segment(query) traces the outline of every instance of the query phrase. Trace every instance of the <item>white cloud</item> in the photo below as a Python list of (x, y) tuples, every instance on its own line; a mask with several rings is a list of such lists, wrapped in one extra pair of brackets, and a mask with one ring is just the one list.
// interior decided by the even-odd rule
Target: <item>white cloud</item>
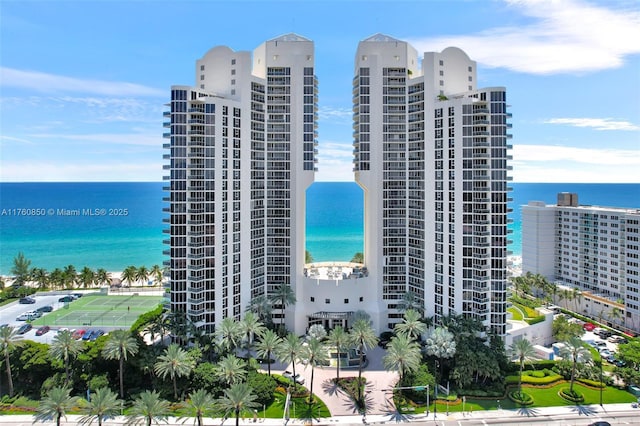
[(318, 110), (319, 120), (333, 120), (340, 119), (338, 120), (347, 119), (350, 121), (353, 114), (352, 109), (347, 108), (323, 107)]
[(578, 127), (592, 128), (596, 130), (627, 130), (631, 131), (640, 130), (640, 126), (634, 124), (627, 121), (619, 121), (609, 118), (555, 118), (543, 121), (548, 124), (560, 124)]
[(354, 181), (353, 168), (353, 156), (352, 152), (353, 148), (352, 144), (329, 141), (323, 141), (319, 143), (318, 168), (319, 170), (315, 178), (316, 181), (332, 181), (336, 182), (343, 181)]
[(0, 140), (4, 141), (15, 142), (22, 144), (33, 144), (33, 142), (29, 140), (20, 138), (13, 137), (6, 135), (0, 135)]
[(0, 85), (4, 87), (12, 87), (37, 91), (47, 93), (63, 92), (68, 93), (81, 93), (114, 96), (142, 96), (167, 97), (166, 91), (133, 83), (86, 79), (63, 76), (35, 71), (27, 71), (4, 67), (0, 67)]
[(83, 142), (98, 142), (107, 145), (114, 144), (131, 145), (150, 146), (161, 147), (163, 140), (161, 133), (109, 133), (87, 134), (65, 134), (45, 133), (33, 134), (27, 135), (33, 139), (46, 139), (56, 141), (63, 140)]
[(561, 146), (533, 145), (514, 145), (513, 152), (513, 177), (515, 182), (608, 182), (615, 183), (640, 182), (640, 151), (635, 150), (580, 148)]
[(589, 4), (579, 0), (548, 1), (544, 0), (508, 0), (507, 2), (513, 9), (529, 18), (531, 22), (515, 26), (498, 27), (470, 35), (450, 36), (412, 40), (411, 42), (420, 52), (439, 51), (449, 46), (457, 46), (468, 52), (472, 52), (473, 59), (489, 67), (499, 67), (525, 73), (542, 74), (588, 72), (620, 67), (626, 56), (640, 53), (640, 11), (636, 8), (615, 10)]

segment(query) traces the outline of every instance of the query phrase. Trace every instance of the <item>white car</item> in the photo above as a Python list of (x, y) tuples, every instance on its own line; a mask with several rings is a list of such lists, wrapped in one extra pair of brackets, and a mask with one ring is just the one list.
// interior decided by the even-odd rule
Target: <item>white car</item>
[[(296, 374), (295, 376), (295, 381), (296, 383), (301, 385), (304, 384), (305, 380), (299, 375), (301, 374)], [(282, 376), (291, 380), (293, 380), (294, 378), (293, 374), (289, 371), (285, 371), (282, 375)]]

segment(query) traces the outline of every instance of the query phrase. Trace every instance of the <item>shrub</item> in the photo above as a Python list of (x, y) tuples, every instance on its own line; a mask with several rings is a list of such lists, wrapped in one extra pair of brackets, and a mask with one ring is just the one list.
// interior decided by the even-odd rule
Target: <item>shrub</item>
[(513, 392), (508, 392), (507, 397), (512, 401), (516, 403), (525, 406), (533, 405), (534, 401), (532, 396), (524, 392), (512, 391)]
[(589, 387), (599, 388), (603, 388), (606, 386), (605, 384), (600, 382), (601, 381), (592, 380), (584, 378), (578, 378), (577, 381)]
[(255, 396), (256, 394), (256, 402), (262, 405), (270, 405), (273, 401), (273, 397), (277, 384), (275, 380), (268, 375), (252, 371), (247, 375), (247, 383), (252, 389)]
[[(550, 384), (562, 379), (561, 375), (555, 374), (547, 376), (540, 377), (524, 375), (523, 373), (522, 380), (522, 384), (543, 385)], [(516, 375), (506, 376), (505, 384), (510, 385), (514, 385), (519, 383), (519, 377)]]
[(525, 321), (526, 322), (530, 325), (536, 324), (544, 321), (545, 320), (545, 316), (541, 315), (533, 318), (526, 318)]
[(132, 333), (136, 334), (141, 332), (145, 326), (153, 321), (158, 317), (162, 315), (163, 309), (163, 305), (159, 304), (156, 308), (139, 316), (137, 320), (133, 323), (130, 329)]
[(578, 403), (580, 403), (584, 401), (584, 396), (576, 391), (575, 390), (571, 391), (570, 390), (569, 388), (562, 388), (558, 393), (560, 397), (571, 402)]

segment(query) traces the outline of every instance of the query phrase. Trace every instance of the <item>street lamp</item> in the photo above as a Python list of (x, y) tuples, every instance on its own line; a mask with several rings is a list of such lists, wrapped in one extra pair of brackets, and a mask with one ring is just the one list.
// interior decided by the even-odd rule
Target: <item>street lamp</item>
[(437, 417), (437, 400), (438, 394), (437, 396), (438, 388), (437, 372), (438, 368), (438, 362), (436, 359), (434, 362), (434, 374), (436, 378), (436, 382), (434, 386), (434, 421)]
[(602, 359), (601, 357), (600, 364), (600, 406), (603, 407), (602, 393), (603, 391), (603, 372)]

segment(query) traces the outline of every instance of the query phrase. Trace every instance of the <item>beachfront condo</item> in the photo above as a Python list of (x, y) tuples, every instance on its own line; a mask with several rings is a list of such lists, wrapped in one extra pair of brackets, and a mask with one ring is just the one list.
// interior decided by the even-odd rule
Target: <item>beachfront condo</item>
[(505, 334), (506, 308), (510, 138), (505, 88), (477, 89), (476, 65), (461, 49), (452, 48), (418, 57), (417, 51), (404, 41), (378, 34), (359, 42), (353, 79), (354, 175), (364, 194), (364, 257), (361, 262), (305, 262), (305, 192), (315, 178), (317, 149), (317, 80), (314, 73), (314, 42), (292, 33), (264, 42), (252, 54), (216, 46), (196, 62), (196, 86), (172, 86), (166, 124), (167, 218), (170, 307), (201, 329), (209, 332), (225, 317), (241, 318), (250, 303), (267, 299), (288, 285), (297, 302), (273, 307), (270, 318), (300, 335), (314, 324), (348, 327), (359, 311), (368, 314), (377, 333), (394, 328), (409, 305), (438, 321), (452, 313), (477, 318), (499, 335)]
[(639, 282), (640, 234), (640, 213), (638, 209), (584, 205), (580, 205), (577, 193), (559, 193), (556, 204), (549, 205), (540, 201), (531, 201), (522, 208), (522, 273), (540, 274), (557, 286), (554, 302), (568, 309), (629, 332), (640, 333), (640, 286)]

